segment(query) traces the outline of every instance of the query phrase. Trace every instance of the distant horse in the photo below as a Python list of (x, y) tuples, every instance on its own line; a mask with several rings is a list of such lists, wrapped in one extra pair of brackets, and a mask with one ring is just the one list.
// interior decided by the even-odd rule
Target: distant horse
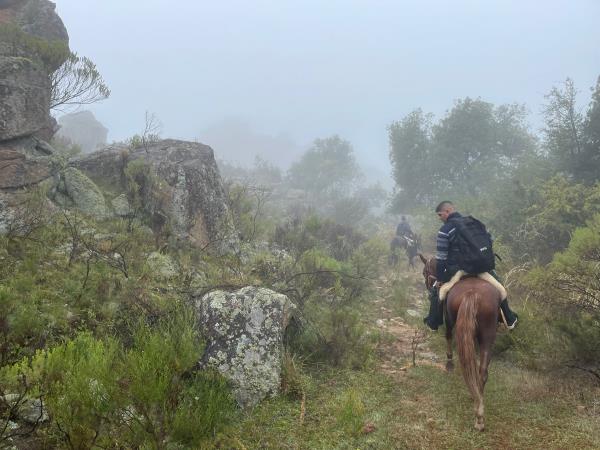
[[(444, 314), (446, 321), (447, 361), (446, 367), (448, 371), (453, 370), (452, 351), (452, 330), (456, 325), (456, 338), (458, 351), (464, 379), (474, 401), (475, 418), (475, 428), (480, 431), (484, 431), (484, 408), (483, 397), (484, 389), (488, 376), (488, 368), (491, 358), (491, 350), (495, 341), (501, 295), (497, 289), (489, 283), (477, 277), (468, 277), (461, 280), (452, 287), (447, 296), (444, 309)], [(436, 278), (436, 260), (432, 258), (428, 259), (419, 253), (420, 258), (424, 264), (423, 274), (427, 289), (432, 289)], [(476, 342), (479, 347), (479, 365), (476, 359)]]
[(419, 236), (415, 235), (411, 237), (407, 236), (400, 236), (396, 235), (390, 243), (390, 265), (395, 266), (398, 262), (398, 258), (397, 249), (401, 248), (405, 250), (407, 255), (409, 267), (414, 269), (415, 267), (413, 259), (416, 257), (420, 248), (420, 240)]

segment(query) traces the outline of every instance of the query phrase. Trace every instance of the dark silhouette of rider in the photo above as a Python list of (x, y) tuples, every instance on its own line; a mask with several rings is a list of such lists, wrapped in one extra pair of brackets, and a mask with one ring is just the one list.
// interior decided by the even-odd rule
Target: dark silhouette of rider
[(411, 238), (413, 237), (413, 233), (411, 228), (405, 216), (401, 216), (401, 221), (398, 225), (396, 229), (396, 236), (407, 237)]

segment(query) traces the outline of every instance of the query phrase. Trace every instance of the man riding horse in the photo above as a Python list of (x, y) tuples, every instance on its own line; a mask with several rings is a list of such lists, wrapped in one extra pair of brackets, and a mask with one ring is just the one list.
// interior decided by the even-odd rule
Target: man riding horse
[[(466, 238), (463, 236), (459, 237), (463, 216), (455, 210), (453, 203), (449, 201), (443, 201), (437, 206), (435, 211), (440, 219), (444, 223), (437, 234), (436, 273), (437, 280), (430, 294), (430, 308), (429, 315), (423, 320), (431, 329), (436, 330), (443, 322), (443, 314), (439, 304), (440, 296), (440, 289), (444, 283), (451, 281), (456, 282), (455, 276), (460, 277), (459, 271), (469, 273), (473, 270), (462, 266), (461, 250), (458, 240)], [(517, 322), (518, 317), (509, 307), (503, 286), (498, 285), (503, 295), (500, 306), (508, 328), (513, 329)], [(500, 281), (494, 269), (487, 271), (494, 278), (487, 280), (495, 284), (494, 280)], [(482, 246), (481, 250), (489, 251), (493, 262), (493, 253), (490, 245), (489, 249)], [(491, 244), (491, 237), (482, 224), (477, 221), (482, 226)]]
[(412, 230), (405, 216), (401, 216), (401, 222), (397, 225), (395, 237), (390, 243), (390, 265), (395, 266), (398, 262), (397, 248), (401, 248), (405, 249), (407, 254), (409, 267), (415, 268), (413, 260), (417, 255), (420, 245), (419, 238)]
[(414, 235), (412, 230), (405, 216), (401, 216), (401, 221), (398, 225), (396, 229), (396, 236), (400, 236), (399, 237), (412, 239)]

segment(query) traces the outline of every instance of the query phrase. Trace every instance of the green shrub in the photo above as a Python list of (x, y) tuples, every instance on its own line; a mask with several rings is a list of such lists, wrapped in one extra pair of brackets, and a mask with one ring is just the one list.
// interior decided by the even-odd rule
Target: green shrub
[(339, 224), (327, 219), (323, 219), (313, 213), (304, 219), (296, 218), (276, 227), (273, 238), (274, 243), (290, 251), (295, 255), (300, 255), (312, 248), (321, 248), (337, 260), (343, 261), (348, 259), (352, 253), (367, 239), (351, 227)]
[(349, 388), (342, 396), (340, 405), (337, 412), (337, 419), (338, 423), (347, 433), (356, 435), (360, 433), (362, 429), (366, 412), (366, 408), (360, 392), (354, 388)]
[(272, 225), (267, 208), (267, 202), (271, 193), (269, 188), (234, 182), (225, 184), (225, 190), (227, 202), (234, 226), (242, 241), (247, 242), (252, 242), (264, 238), (271, 229)]
[(302, 360), (298, 355), (292, 354), (287, 348), (283, 356), (281, 379), (281, 390), (283, 394), (298, 399), (302, 398), (305, 393), (305, 383), (303, 379), (303, 365)]
[(162, 448), (164, 442), (173, 440), (187, 446), (196, 447), (229, 420), (234, 410), (234, 404), (226, 384), (219, 375), (208, 373), (190, 373), (203, 352), (192, 311), (182, 310), (173, 316), (164, 318), (153, 328), (143, 323), (139, 324), (134, 334), (133, 346), (123, 354), (123, 375), (126, 382), (125, 398), (135, 420), (130, 420), (128, 441), (134, 446), (150, 445), (156, 448)]
[(178, 400), (178, 407), (175, 412), (172, 422), (172, 436), (174, 440), (188, 448), (198, 448), (207, 440), (216, 435), (218, 431), (222, 429), (224, 424), (231, 422), (236, 413), (236, 407), (228, 385), (220, 374), (208, 371), (195, 374), (180, 394)]
[(517, 245), (543, 264), (550, 262), (555, 252), (564, 250), (569, 244), (572, 234), (577, 227), (581, 227), (596, 214), (600, 212), (600, 184), (588, 187), (581, 184), (572, 184), (562, 177), (556, 176), (542, 185), (536, 193), (537, 198), (526, 211), (526, 217), (517, 234)]
[(52, 349), (38, 351), (31, 361), (26, 359), (7, 370), (3, 378), (11, 390), (19, 390), (18, 380), (23, 376), (31, 390), (22, 393), (30, 397), (38, 397), (42, 398), (52, 420), (51, 432), (55, 438), (72, 448), (89, 448), (108, 439), (109, 425), (118, 420), (117, 413), (119, 405), (118, 374), (118, 344), (113, 340), (100, 341), (95, 339), (88, 333), (82, 333), (73, 340)]
[(152, 325), (140, 321), (132, 333), (134, 337), (130, 346), (125, 347), (113, 338), (96, 339), (88, 332), (84, 332), (62, 345), (36, 352), (35, 356), (3, 369), (1, 375), (2, 386), (8, 391), (43, 399), (51, 420), (45, 431), (49, 439), (71, 448), (111, 447), (132, 448), (165, 448), (170, 442), (189, 448), (199, 448), (209, 438), (218, 432), (235, 414), (235, 405), (226, 382), (220, 375), (210, 372), (193, 372), (203, 350), (191, 312), (181, 308)]
[[(600, 286), (598, 275), (600, 264), (600, 214), (596, 214), (588, 223), (586, 227), (576, 229), (566, 250), (555, 254), (551, 263), (544, 267), (535, 267), (523, 278), (524, 285), (532, 294), (532, 299), (538, 312), (537, 317), (546, 321), (545, 336), (539, 338), (539, 342), (546, 343), (543, 353), (549, 363), (556, 365), (572, 364), (585, 366), (597, 371), (600, 354), (597, 349), (600, 348)], [(538, 328), (545, 328), (542, 323)]]
[[(290, 277), (288, 289), (293, 301), (298, 305), (302, 313), (304, 325), (300, 332), (291, 335), (290, 344), (294, 350), (312, 361), (326, 362), (338, 366), (360, 368), (369, 363), (371, 357), (372, 342), (367, 335), (362, 319), (362, 315), (364, 296), (368, 293), (373, 281), (378, 275), (379, 264), (385, 255), (382, 250), (384, 246), (379, 240), (372, 240), (361, 244), (349, 255), (346, 261), (340, 261), (330, 256), (323, 248), (316, 246), (304, 252), (299, 259), (296, 276)], [(319, 227), (318, 222), (314, 222), (307, 225), (309, 229), (314, 226)]]

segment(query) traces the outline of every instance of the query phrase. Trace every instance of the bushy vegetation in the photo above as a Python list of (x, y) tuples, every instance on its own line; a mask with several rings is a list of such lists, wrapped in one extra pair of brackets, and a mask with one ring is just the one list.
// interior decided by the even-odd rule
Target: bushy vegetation
[[(122, 172), (114, 174), (132, 209), (124, 218), (96, 220), (74, 211), (47, 208), (46, 191), (25, 193), (19, 216), (0, 239), (0, 446), (16, 436), (39, 448), (245, 448), (239, 437), (257, 447), (298, 447), (297, 439), (306, 439), (308, 448), (412, 446), (416, 435), (426, 445), (487, 446), (492, 438), (457, 435), (453, 430), (464, 426), (454, 413), (465, 406), (449, 400), (456, 393), (427, 368), (417, 368), (404, 379), (406, 391), (376, 368), (375, 344), (384, 331), (373, 331), (372, 303), (388, 249), (373, 213), (387, 197), (379, 185), (366, 185), (351, 144), (337, 135), (316, 141), (286, 172), (259, 158), (251, 170), (221, 163), (231, 220), (240, 238), (239, 248), (226, 255), (192, 247), (172, 237), (166, 185), (144, 159), (130, 161), (127, 149), (122, 152)], [(412, 212), (424, 238), (433, 237), (439, 224), (430, 208), (443, 199), (453, 199), (461, 211), (481, 218), (492, 230), (513, 305), (521, 317), (516, 332), (499, 336), (495, 352), (514, 366), (504, 366), (491, 394), (508, 412), (504, 418), (525, 416), (500, 393), (505, 387), (531, 398), (531, 409), (558, 408), (552, 414), (535, 416), (584, 428), (593, 422), (589, 417), (574, 425), (566, 412), (576, 406), (570, 385), (567, 400), (557, 399), (529, 379), (516, 388), (510, 380), (517, 367), (530, 371), (575, 369), (600, 381), (600, 80), (585, 114), (576, 106), (576, 87), (570, 79), (546, 95), (545, 128), (538, 138), (527, 125), (527, 109), (521, 104), (494, 105), (479, 98), (460, 98), (440, 120), (417, 109), (389, 126), (390, 160), (397, 189), (389, 208), (394, 212)], [(243, 416), (234, 405), (229, 387), (220, 375), (197, 367), (204, 349), (191, 298), (217, 288), (234, 290), (248, 285), (263, 286), (288, 295), (298, 309), (286, 333), (280, 397)], [(41, 41), (10, 25), (0, 29), (0, 40), (16, 57), (30, 51), (53, 75), (53, 106), (93, 102), (111, 94), (91, 60), (69, 53), (65, 43)], [(386, 279), (389, 311), (409, 322), (409, 277)], [(566, 437), (555, 431), (535, 432), (557, 444), (598, 444), (597, 432)], [(145, 130), (128, 141), (130, 147), (145, 147), (160, 136), (156, 117), (147, 113)], [(391, 418), (401, 412), (404, 418), (427, 423), (413, 429), (393, 429)], [(55, 163), (64, 168), (78, 149), (64, 142)], [(18, 415), (33, 404), (37, 416), (26, 424), (13, 424)], [(522, 435), (503, 443), (535, 445), (521, 427)], [(373, 439), (374, 426), (364, 426), (374, 419), (386, 430)], [(115, 195), (114, 186), (102, 186), (108, 200)], [(431, 402), (416, 403), (406, 392)], [(161, 275), (160, 265), (175, 268)], [(433, 384), (436, 393), (422, 392)], [(272, 430), (263, 435), (257, 425)]]
[[(194, 273), (184, 264), (182, 273), (168, 279), (149, 269), (146, 260), (155, 249), (154, 233), (138, 221), (115, 219), (98, 222), (73, 211), (55, 211), (44, 209), (44, 198), (38, 195), (31, 199), (29, 213), (19, 218), (19, 225), (0, 238), (0, 322), (1, 326), (0, 439), (19, 436), (36, 441), (38, 446), (68, 448), (119, 447), (186, 448), (200, 446), (236, 414), (227, 384), (218, 375), (194, 369), (202, 353), (200, 331), (184, 288)], [(38, 398), (50, 419), (48, 423), (34, 420), (32, 426), (13, 429), (6, 425), (16, 418), (16, 411)], [(171, 252), (171, 258), (177, 260), (177, 252)]]
[(434, 117), (417, 110), (389, 126), (391, 161), (398, 190), (391, 208), (399, 211), (410, 211), (423, 218), (425, 236), (432, 236), (439, 225), (431, 210), (441, 200), (452, 199), (461, 213), (472, 214), (485, 222), (495, 238), (494, 247), (503, 259), (497, 265), (506, 276), (512, 303), (520, 314), (520, 330), (498, 339), (495, 351), (506, 354), (526, 367), (556, 370), (568, 367), (581, 369), (600, 380), (598, 345), (600, 341), (598, 307), (598, 217), (600, 205), (598, 164), (600, 153), (597, 131), (600, 126), (598, 111), (598, 83), (592, 90), (592, 99), (585, 113), (576, 103), (577, 90), (573, 81), (569, 79), (549, 92), (543, 110), (545, 126), (539, 139), (527, 126), (525, 108), (514, 105), (495, 106), (480, 99), (460, 99), (447, 114), (435, 123)]
[[(276, 222), (272, 216), (261, 214), (253, 193), (232, 185), (229, 192), (232, 217), (243, 237), (241, 252), (219, 255), (170, 241), (167, 224), (156, 220), (163, 210), (161, 181), (143, 160), (130, 162), (124, 159), (122, 180), (132, 211), (128, 217), (96, 220), (73, 210), (48, 209), (44, 190), (30, 194), (22, 214), (8, 234), (0, 237), (0, 320), (1, 346), (0, 439), (7, 443), (9, 438), (27, 439), (41, 447), (82, 448), (193, 448), (212, 445), (210, 440), (239, 415), (222, 377), (195, 367), (204, 349), (189, 296), (224, 287), (233, 289), (249, 285), (265, 286), (287, 294), (299, 310), (287, 333), (282, 392), (293, 401), (303, 397), (312, 371), (323, 365), (361, 369), (372, 363), (373, 345), (361, 316), (373, 282), (378, 277), (385, 246), (377, 239), (369, 239), (351, 227), (341, 225), (312, 213)], [(19, 409), (37, 398), (50, 421), (35, 420), (31, 426), (11, 427)], [(176, 273), (162, 277), (159, 266), (169, 261), (177, 267)], [(104, 193), (110, 198), (116, 194), (110, 189)]]

